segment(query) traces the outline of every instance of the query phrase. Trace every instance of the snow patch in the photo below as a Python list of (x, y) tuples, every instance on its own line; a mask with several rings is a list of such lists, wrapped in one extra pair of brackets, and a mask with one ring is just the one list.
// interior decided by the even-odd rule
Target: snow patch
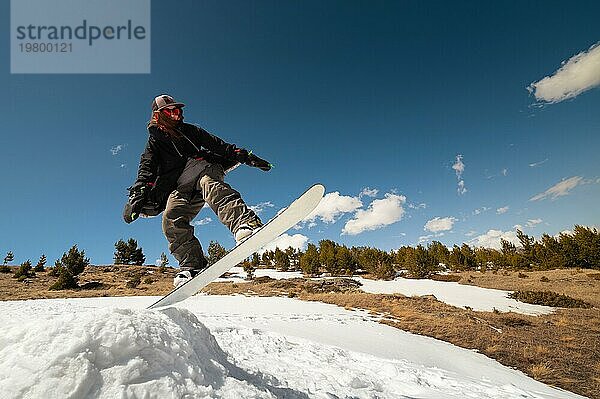
[(211, 332), (190, 311), (172, 308), (161, 311), (122, 309), (101, 309), (65, 313), (16, 321), (5, 326), (0, 342), (0, 390), (5, 398), (146, 398), (150, 392), (152, 397), (161, 398), (234, 397), (257, 397), (272, 398), (268, 384), (259, 377), (253, 376), (229, 362), (226, 353), (220, 348)]

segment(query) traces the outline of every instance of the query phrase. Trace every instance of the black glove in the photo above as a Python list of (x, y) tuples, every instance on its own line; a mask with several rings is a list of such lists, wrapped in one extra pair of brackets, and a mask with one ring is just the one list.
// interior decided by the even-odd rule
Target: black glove
[(248, 160), (247, 164), (251, 166), (256, 167), (264, 171), (269, 171), (272, 167), (273, 165), (267, 161), (257, 156), (252, 153), (248, 153)]
[(146, 203), (147, 203), (151, 186), (146, 183), (137, 183), (132, 186), (128, 188), (129, 192), (129, 197), (123, 211), (123, 218), (125, 222), (129, 224), (138, 218), (141, 211)]
[(235, 157), (238, 162), (246, 164), (250, 166), (259, 168), (264, 171), (269, 171), (273, 165), (267, 161), (257, 156), (250, 151), (250, 152), (243, 148), (235, 149)]
[(245, 164), (247, 164), (249, 159), (249, 152), (245, 149), (241, 148), (237, 148), (234, 153), (234, 157), (236, 161)]

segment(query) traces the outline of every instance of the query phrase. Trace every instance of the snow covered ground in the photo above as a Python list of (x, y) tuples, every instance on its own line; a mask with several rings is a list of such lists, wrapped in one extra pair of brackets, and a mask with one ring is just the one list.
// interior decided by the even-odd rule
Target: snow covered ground
[[(369, 293), (388, 294), (398, 293), (408, 296), (434, 295), (438, 300), (457, 307), (468, 307), (477, 311), (491, 311), (495, 309), (502, 312), (513, 312), (530, 315), (550, 314), (556, 309), (551, 307), (524, 303), (507, 297), (510, 291), (491, 289), (459, 284), (455, 282), (445, 282), (426, 279), (412, 279), (398, 278), (391, 281), (375, 280), (353, 277), (353, 279), (362, 283), (362, 290)], [(302, 277), (302, 272), (282, 272), (272, 269), (257, 269), (255, 277), (266, 276), (277, 279)], [(247, 275), (242, 268), (235, 267), (230, 270), (233, 276), (217, 281), (243, 281)]]
[(180, 307), (151, 311), (143, 309), (156, 301), (158, 297), (93, 298), (0, 302), (0, 390), (2, 398), (326, 398), (521, 398), (582, 398), (577, 395), (549, 387), (477, 353), (430, 338), (412, 334), (375, 322), (366, 312), (345, 310), (332, 305), (281, 298), (197, 295), (183, 302)]

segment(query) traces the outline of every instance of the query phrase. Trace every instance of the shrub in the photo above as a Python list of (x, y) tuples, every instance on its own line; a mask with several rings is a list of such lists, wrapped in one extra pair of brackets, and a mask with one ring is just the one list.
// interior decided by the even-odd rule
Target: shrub
[(33, 271), (32, 266), (30, 260), (25, 261), (27, 262), (22, 263), (15, 273), (13, 277), (21, 280), (18, 281), (22, 281), (26, 278), (35, 276), (35, 272)]
[(115, 243), (114, 264), (128, 264), (137, 265), (141, 266), (145, 261), (145, 257), (143, 251), (141, 247), (138, 248), (138, 244), (136, 240), (131, 238), (126, 242), (121, 239)]
[(134, 277), (126, 282), (126, 287), (129, 288), (135, 288), (139, 286), (140, 283), (141, 285), (141, 280), (140, 276), (134, 276)]
[(43, 272), (45, 271), (45, 267), (47, 260), (45, 255), (42, 255), (34, 268), (35, 273), (36, 272)]
[(49, 288), (52, 290), (60, 290), (65, 289), (78, 288), (77, 280), (77, 276), (82, 273), (87, 265), (89, 265), (89, 259), (85, 257), (85, 251), (79, 251), (76, 244), (67, 252), (63, 254), (60, 260), (57, 260), (54, 267), (51, 271), (50, 274), (54, 276), (58, 276), (58, 280)]
[(587, 275), (589, 276), (587, 277), (589, 277), (595, 280), (600, 280), (600, 273), (591, 273)]
[(7, 254), (4, 259), (3, 265), (7, 265), (8, 263), (13, 261), (14, 259), (14, 254), (10, 251), (8, 251)]
[(509, 294), (509, 297), (517, 300), (523, 302), (554, 307), (573, 308), (592, 308), (593, 306), (586, 302), (564, 295), (549, 291), (516, 291)]
[(62, 267), (58, 269), (60, 270), (58, 280), (53, 284), (49, 288), (49, 290), (58, 290), (73, 289), (78, 288), (77, 281), (75, 277), (67, 268)]
[(166, 267), (169, 263), (169, 261), (167, 256), (163, 251), (160, 256), (159, 263), (158, 265), (160, 270), (166, 270)]
[(0, 265), (0, 273), (10, 273), (11, 271), (10, 267), (4, 264), (2, 265)]
[(222, 258), (227, 254), (227, 250), (219, 243), (216, 241), (210, 241), (207, 251), (208, 253), (207, 262), (208, 260), (208, 265), (211, 265), (215, 263)]
[(459, 275), (443, 275), (435, 274), (431, 276), (431, 279), (436, 281), (451, 282), (457, 282), (461, 280), (463, 278)]
[(252, 280), (254, 277), (255, 268), (252, 262), (245, 260), (242, 264), (243, 269), (247, 274), (247, 278), (248, 280)]
[(143, 282), (146, 284), (150, 284), (154, 283), (154, 280), (151, 276), (147, 276), (144, 280)]
[(314, 275), (319, 273), (320, 264), (318, 251), (316, 245), (309, 243), (307, 249), (304, 253), (300, 258), (300, 267), (305, 275)]

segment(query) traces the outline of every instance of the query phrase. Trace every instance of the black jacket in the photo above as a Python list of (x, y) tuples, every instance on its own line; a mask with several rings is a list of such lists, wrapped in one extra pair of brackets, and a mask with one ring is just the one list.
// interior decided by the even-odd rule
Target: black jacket
[(184, 169), (188, 158), (202, 158), (211, 163), (220, 163), (226, 171), (240, 163), (236, 160), (236, 145), (228, 143), (199, 127), (183, 122), (179, 129), (182, 137), (172, 138), (166, 133), (154, 126), (148, 127), (149, 137), (145, 150), (141, 157), (136, 184), (141, 183), (146, 184), (150, 183), (154, 185), (151, 191), (150, 200), (160, 206), (162, 210), (168, 196), (177, 186), (177, 181)]

